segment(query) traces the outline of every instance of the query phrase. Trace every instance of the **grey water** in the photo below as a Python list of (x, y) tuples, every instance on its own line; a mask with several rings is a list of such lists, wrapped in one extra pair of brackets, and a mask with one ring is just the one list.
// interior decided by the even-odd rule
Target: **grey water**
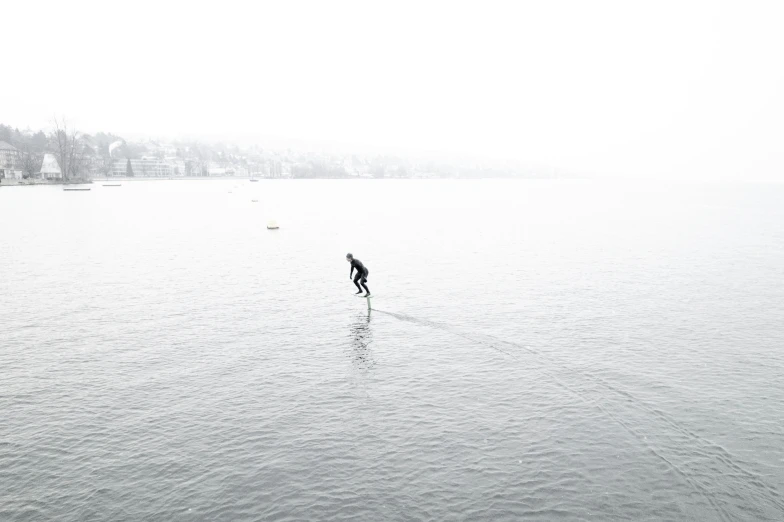
[[(153, 520), (784, 520), (784, 185), (715, 185), (548, 180), (127, 181), (120, 187), (68, 193), (57, 187), (0, 187), (0, 521)], [(351, 252), (369, 268), (373, 311), (354, 295), (345, 253)], [(269, 219), (277, 220), (280, 230), (266, 230)]]

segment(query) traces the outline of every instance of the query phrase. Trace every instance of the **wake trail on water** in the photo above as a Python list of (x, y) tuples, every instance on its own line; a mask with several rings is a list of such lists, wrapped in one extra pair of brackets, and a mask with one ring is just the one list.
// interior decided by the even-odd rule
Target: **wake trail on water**
[(761, 500), (770, 506), (775, 506), (784, 516), (784, 504), (781, 493), (761, 475), (748, 469), (732, 454), (722, 446), (696, 433), (667, 414), (619, 386), (601, 377), (576, 368), (523, 344), (504, 340), (487, 334), (466, 332), (456, 326), (374, 308), (373, 311), (404, 321), (444, 331), (490, 348), (519, 361), (519, 352), (523, 351), (535, 357), (543, 368), (543, 372), (565, 391), (589, 405), (598, 409), (646, 447), (649, 452), (661, 460), (709, 503), (723, 520), (730, 520), (734, 518), (726, 509), (716, 503), (715, 495), (708, 486), (695, 479), (686, 471), (648, 442), (647, 438), (600, 403), (590, 401), (552, 372), (554, 368), (572, 377), (579, 376), (605, 391), (621, 399), (623, 404), (629, 405), (659, 422), (666, 431), (680, 439), (679, 443), (690, 443), (693, 447), (693, 456), (700, 456), (715, 464), (719, 464), (725, 467), (724, 473), (743, 477), (749, 485), (758, 489), (734, 493), (753, 498), (751, 505), (755, 505)]
[[(465, 333), (452, 326), (428, 320), (416, 318), (402, 314), (395, 313), (376, 309), (374, 307), (373, 311), (388, 315), (402, 321), (409, 322), (448, 332), (452, 334), (481, 344), (485, 344), (478, 336)], [(519, 360), (519, 357), (513, 353), (495, 346), (489, 346), (493, 349), (508, 356)]]

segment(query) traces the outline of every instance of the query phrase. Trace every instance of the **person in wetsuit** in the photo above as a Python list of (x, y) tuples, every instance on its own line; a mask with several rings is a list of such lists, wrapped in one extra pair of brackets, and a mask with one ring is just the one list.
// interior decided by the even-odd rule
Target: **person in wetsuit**
[[(359, 290), (355, 294), (361, 294), (363, 290), (363, 286), (366, 293), (365, 297), (370, 297), (370, 292), (366, 284), (369, 271), (360, 260), (354, 258), (352, 254), (348, 253), (346, 256), (347, 261), (351, 264), (350, 275), (351, 280), (353, 275), (353, 281)], [(354, 277), (353, 274), (355, 268), (357, 272)]]

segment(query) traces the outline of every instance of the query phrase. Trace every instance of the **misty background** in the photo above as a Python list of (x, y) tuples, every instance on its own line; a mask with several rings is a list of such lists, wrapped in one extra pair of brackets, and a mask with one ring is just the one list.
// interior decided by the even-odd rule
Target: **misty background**
[(146, 1), (120, 4), (33, 2), (6, 3), (3, 7), (5, 41), (15, 43), (4, 59), (8, 80), (1, 85), (0, 121), (20, 129), (49, 129), (54, 115), (65, 116), (84, 133), (110, 132), (126, 138), (198, 140), (344, 151), (508, 160), (592, 176), (710, 180), (784, 181), (784, 160), (780, 152), (784, 134), (783, 5), (777, 2), (544, 2), (506, 3), (398, 2), (386, 5), (359, 2), (193, 3)]

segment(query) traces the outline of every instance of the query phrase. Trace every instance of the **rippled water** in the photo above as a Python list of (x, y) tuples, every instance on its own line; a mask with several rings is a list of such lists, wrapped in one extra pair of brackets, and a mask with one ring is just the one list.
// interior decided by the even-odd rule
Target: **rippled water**
[[(85, 192), (65, 192), (55, 187), (1, 187), (0, 280), (0, 519), (5, 520), (780, 520), (784, 519), (784, 186), (629, 185), (578, 181), (135, 181)], [(347, 250), (369, 266), (374, 310), (370, 315), (348, 278)], [(282, 229), (268, 232), (264, 224), (274, 217)]]

